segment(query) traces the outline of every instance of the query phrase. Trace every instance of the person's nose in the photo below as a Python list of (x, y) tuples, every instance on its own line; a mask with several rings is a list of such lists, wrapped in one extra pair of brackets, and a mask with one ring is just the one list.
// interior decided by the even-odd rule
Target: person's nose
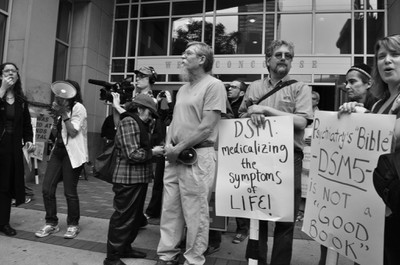
[(386, 55), (384, 59), (385, 64), (391, 63), (393, 58), (393, 56), (389, 53), (387, 54)]

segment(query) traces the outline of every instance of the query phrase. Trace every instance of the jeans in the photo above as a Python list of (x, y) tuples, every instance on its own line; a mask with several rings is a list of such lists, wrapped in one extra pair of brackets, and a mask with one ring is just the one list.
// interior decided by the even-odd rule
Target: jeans
[(248, 235), (250, 223), (250, 219), (244, 218), (236, 217), (236, 225), (237, 223), (236, 233), (239, 234)]
[[(294, 218), (293, 222), (275, 222), (274, 237), (274, 241), (271, 258), (271, 265), (290, 265), (292, 255), (293, 235), (296, 215), (298, 211), (301, 198), (301, 177), (303, 153), (295, 150), (294, 155)], [(268, 247), (267, 240), (268, 242), (268, 221), (260, 220), (259, 223), (259, 241), (249, 240), (246, 249), (246, 259), (252, 258), (258, 260), (258, 265), (266, 265), (267, 263), (266, 259)]]
[(65, 147), (56, 146), (49, 162), (48, 163), (46, 172), (44, 177), (42, 189), (44, 204), (46, 212), (45, 221), (46, 219), (46, 224), (58, 225), (56, 198), (56, 189), (58, 184), (62, 179), (64, 186), (64, 194), (66, 198), (68, 211), (67, 212), (67, 225), (79, 225), (80, 214), (79, 199), (77, 191), (77, 186), (83, 165), (77, 168), (72, 168), (68, 154)]
[(209, 206), (208, 202), (215, 178), (216, 154), (213, 147), (196, 149), (198, 160), (193, 166), (188, 166), (181, 164), (175, 164), (166, 163), (164, 178), (163, 205), (163, 209), (160, 222), (160, 232), (161, 236), (157, 251), (160, 259), (166, 261), (176, 260), (180, 252), (179, 245), (183, 237), (185, 225), (187, 226), (186, 246), (186, 250), (184, 254), (185, 260), (185, 265), (190, 264), (201, 265), (205, 263), (204, 253), (208, 247), (209, 219)]

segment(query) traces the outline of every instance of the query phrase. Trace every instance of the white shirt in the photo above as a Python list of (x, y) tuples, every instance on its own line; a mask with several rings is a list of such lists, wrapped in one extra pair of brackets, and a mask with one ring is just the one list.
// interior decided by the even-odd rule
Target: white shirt
[(65, 123), (62, 120), (62, 132), (61, 130), (62, 138), (64, 143), (69, 157), (71, 162), (72, 168), (76, 168), (89, 161), (88, 156), (87, 133), (87, 113), (85, 107), (81, 103), (76, 102), (72, 109), (72, 116), (70, 111), (69, 113), (70, 121), (73, 126), (79, 133), (74, 137), (68, 135)]

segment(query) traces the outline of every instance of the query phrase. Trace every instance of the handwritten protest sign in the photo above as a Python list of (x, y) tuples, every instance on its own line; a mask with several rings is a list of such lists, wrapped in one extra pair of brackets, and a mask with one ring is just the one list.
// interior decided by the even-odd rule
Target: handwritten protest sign
[(266, 118), (266, 128), (256, 128), (249, 119), (239, 119), (221, 120), (219, 130), (218, 167), (216, 190), (216, 211), (219, 216), (243, 217), (253, 219), (278, 221), (293, 221), (294, 183), (293, 154), (293, 121), (291, 116)]
[(36, 141), (42, 141), (46, 142), (49, 138), (51, 131), (53, 123), (53, 118), (49, 116), (41, 115), (40, 114), (37, 118), (36, 129)]
[(344, 115), (338, 120), (336, 112), (327, 112), (317, 111), (315, 117), (312, 133), (311, 156), (311, 162), (305, 213), (302, 230), (315, 240), (346, 257), (361, 264), (370, 264), (379, 265), (383, 264), (383, 238), (385, 207), (382, 201), (375, 191), (372, 179), (372, 175), (380, 154), (390, 152), (395, 120), (394, 116), (386, 115), (358, 114)]
[(43, 160), (43, 156), (45, 145), (45, 143), (49, 138), (51, 131), (53, 123), (53, 118), (49, 116), (42, 115), (38, 115), (36, 119), (36, 126), (34, 127), (35, 133), (35, 135), (36, 149), (32, 155), (32, 157), (37, 158), (35, 159)]

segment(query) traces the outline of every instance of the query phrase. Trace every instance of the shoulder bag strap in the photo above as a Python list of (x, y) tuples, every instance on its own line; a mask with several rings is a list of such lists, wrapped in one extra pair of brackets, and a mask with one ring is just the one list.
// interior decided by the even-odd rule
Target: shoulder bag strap
[(266, 94), (258, 100), (255, 104), (258, 104), (275, 93), (284, 87), (288, 86), (297, 82), (297, 80), (287, 80), (289, 81), (282, 82), (279, 84), (273, 89)]

